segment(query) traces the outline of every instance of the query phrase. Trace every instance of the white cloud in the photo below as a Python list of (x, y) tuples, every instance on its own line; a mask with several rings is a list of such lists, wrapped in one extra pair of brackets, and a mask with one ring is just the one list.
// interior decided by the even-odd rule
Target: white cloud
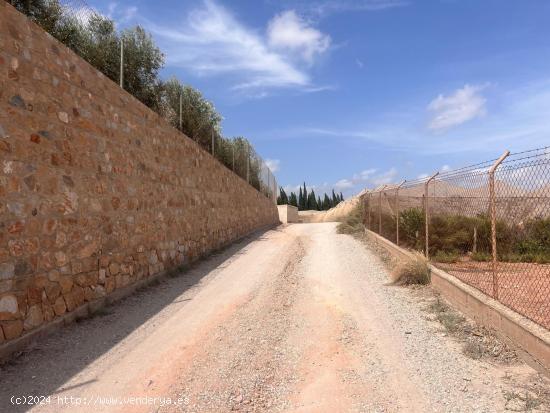
[(355, 192), (356, 193), (368, 186), (377, 186), (394, 182), (397, 175), (397, 170), (393, 168), (383, 172), (376, 174), (377, 170), (373, 168), (369, 168), (353, 175), (352, 179), (342, 179), (334, 184), (334, 188), (340, 191), (343, 190), (347, 190), (347, 195)]
[(119, 4), (116, 2), (110, 2), (107, 7), (107, 17), (115, 21), (119, 24), (123, 24), (133, 19), (137, 14), (138, 9), (134, 6), (124, 7), (119, 7)]
[(408, 2), (403, 0), (323, 0), (325, 1), (309, 2), (306, 3), (309, 10), (319, 16), (325, 16), (331, 14), (340, 12), (361, 11), (379, 11), (408, 5)]
[[(469, 163), (479, 160), (496, 158), (506, 149), (516, 152), (529, 149), (548, 146), (550, 130), (550, 76), (505, 89), (496, 84), (491, 85), (491, 102), (495, 102), (490, 115), (480, 121), (467, 123), (460, 127), (446, 131), (445, 139), (438, 139), (436, 134), (427, 137), (424, 128), (419, 127), (419, 122), (426, 116), (425, 108), (413, 101), (407, 103), (405, 109), (386, 115), (358, 118), (344, 122), (332, 119), (328, 119), (316, 125), (297, 125), (286, 128), (265, 129), (260, 135), (263, 139), (272, 140), (295, 139), (317, 141), (321, 139), (330, 140), (343, 145), (350, 145), (350, 150), (355, 150), (357, 144), (366, 142), (375, 149), (390, 153), (405, 153), (407, 157), (422, 156), (453, 156), (453, 158), (440, 158), (442, 163), (452, 161), (456, 163), (456, 156), (467, 157), (465, 163)], [(355, 124), (354, 128), (348, 129), (348, 124)]]
[(275, 49), (280, 50), (287, 50), (293, 53), (297, 54), (307, 62), (311, 64), (316, 56), (325, 52), (329, 47), (331, 43), (331, 37), (312, 27), (305, 21), (298, 16), (294, 10), (289, 10), (276, 15), (269, 23), (267, 32), (269, 45)]
[(448, 172), (452, 170), (453, 169), (449, 166), (451, 165), (443, 165), (440, 170), (442, 172)]
[(448, 96), (440, 95), (431, 102), (428, 106), (428, 110), (434, 112), (434, 116), (430, 122), (429, 128), (436, 131), (449, 129), (486, 114), (486, 100), (480, 93), (486, 86), (471, 86), (467, 84), (462, 88), (456, 90), (453, 95)]
[(370, 182), (375, 185), (379, 185), (388, 184), (394, 181), (397, 176), (397, 172), (396, 168), (392, 168), (370, 179)]
[(429, 177), (430, 175), (426, 173), (423, 173), (419, 175), (418, 174), (417, 179), (425, 179)]
[[(193, 73), (204, 76), (227, 75), (235, 84), (232, 90), (244, 90), (289, 87), (306, 92), (316, 92), (322, 90), (312, 84), (310, 76), (298, 63), (304, 58), (311, 64), (315, 57), (326, 50), (330, 38), (308, 25), (291, 12), (286, 12), (275, 17), (269, 25), (269, 39), (256, 30), (248, 28), (239, 21), (226, 9), (212, 0), (204, 0), (203, 5), (190, 11), (180, 28), (171, 28), (147, 22), (147, 27), (160, 39), (169, 64), (185, 68)], [(300, 57), (299, 61), (295, 59), (297, 53)]]
[(334, 184), (334, 188), (338, 190), (341, 190), (351, 188), (355, 186), (355, 184), (351, 181), (347, 179), (342, 179), (340, 180)]
[(297, 195), (301, 187), (300, 185), (287, 185), (283, 187), (284, 191), (288, 194), (286, 195), (290, 195), (291, 192), (293, 192)]
[(265, 162), (266, 166), (270, 169), (272, 173), (274, 173), (280, 170), (280, 160), (276, 159), (266, 159)]
[(364, 65), (364, 64), (360, 59), (356, 59), (356, 63), (359, 68), (359, 69), (363, 69)]
[(354, 175), (353, 178), (356, 181), (365, 181), (369, 179), (377, 170), (373, 168), (365, 170), (364, 170), (359, 173)]

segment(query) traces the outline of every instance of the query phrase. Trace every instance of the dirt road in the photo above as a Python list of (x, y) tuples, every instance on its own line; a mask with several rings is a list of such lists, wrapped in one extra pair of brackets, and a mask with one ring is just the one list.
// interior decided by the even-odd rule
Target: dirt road
[(32, 412), (213, 412), (236, 411), (343, 412), (351, 411), (380, 412), (404, 411), (409, 412), (491, 412), (504, 410), (502, 369), (466, 358), (452, 341), (428, 319), (411, 292), (403, 288), (387, 286), (387, 272), (377, 257), (350, 236), (336, 234), (334, 223), (293, 225), (270, 231), (236, 245), (202, 263), (187, 273), (141, 292), (112, 307), (109, 313), (71, 326), (41, 342), (36, 348), (1, 370), (0, 411), (27, 411), (29, 406), (10, 406), (11, 395), (46, 396)]

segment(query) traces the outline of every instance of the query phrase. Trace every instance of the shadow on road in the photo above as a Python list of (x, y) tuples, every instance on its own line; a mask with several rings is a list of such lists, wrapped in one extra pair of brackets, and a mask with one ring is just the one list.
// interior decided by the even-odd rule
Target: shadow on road
[(14, 396), (51, 396), (55, 398), (57, 394), (70, 388), (60, 388), (63, 384), (110, 350), (154, 316), (170, 305), (181, 304), (192, 299), (181, 295), (195, 286), (207, 275), (214, 270), (224, 268), (233, 260), (243, 253), (245, 248), (251, 243), (265, 240), (264, 234), (270, 230), (265, 230), (256, 232), (194, 264), (191, 268), (171, 278), (164, 278), (107, 307), (91, 318), (85, 319), (64, 327), (30, 346), (18, 356), (0, 366), (0, 412), (24, 412), (32, 409), (31, 405), (13, 405), (10, 400)]

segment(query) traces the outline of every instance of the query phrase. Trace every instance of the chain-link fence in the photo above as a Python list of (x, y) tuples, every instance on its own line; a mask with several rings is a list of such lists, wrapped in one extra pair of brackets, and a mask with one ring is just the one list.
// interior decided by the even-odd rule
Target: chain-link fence
[(266, 196), (276, 202), (278, 191), (278, 185), (275, 177), (266, 163), (255, 151), (249, 143), (244, 139), (240, 138), (228, 139), (222, 138), (213, 142), (213, 155), (221, 162), (235, 173), (244, 179), (251, 185)]
[(245, 138), (225, 138), (220, 132), (221, 117), (216, 112), (212, 104), (204, 99), (198, 91), (181, 83), (174, 77), (164, 82), (157, 78), (157, 72), (162, 66), (164, 57), (147, 33), (141, 29), (117, 31), (113, 21), (88, 5), (84, 0), (44, 0), (38, 1), (16, 0), (6, 0), (40, 26), (131, 94), (162, 116), (177, 129), (183, 132), (228, 168), (266, 196), (276, 202), (278, 187), (275, 177), (267, 165)]
[(433, 264), (550, 330), (550, 146), (514, 154), (505, 153), (500, 158), (452, 171), (437, 173), (430, 177), (381, 187), (367, 193), (362, 197), (365, 204), (365, 226), (400, 246), (423, 252)]

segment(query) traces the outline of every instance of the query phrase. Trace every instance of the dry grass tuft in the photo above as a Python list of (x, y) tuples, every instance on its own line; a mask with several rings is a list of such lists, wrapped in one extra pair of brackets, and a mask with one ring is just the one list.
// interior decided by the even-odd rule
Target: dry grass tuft
[(457, 333), (461, 328), (464, 324), (466, 320), (464, 317), (457, 313), (453, 312), (445, 312), (437, 314), (437, 318), (439, 322), (443, 325), (448, 332), (453, 333)]
[(502, 364), (508, 365), (516, 363), (518, 359), (516, 352), (505, 343), (499, 339), (493, 332), (484, 327), (478, 325), (474, 322), (467, 319), (448, 305), (441, 298), (437, 298), (424, 309), (435, 316), (432, 320), (440, 322), (444, 329), (450, 334), (461, 341), (463, 345), (462, 351), (464, 355), (476, 360), (484, 359), (495, 361)]
[(426, 285), (430, 283), (430, 270), (428, 265), (428, 261), (421, 253), (414, 252), (412, 259), (403, 260), (397, 263), (391, 273), (391, 279), (393, 284), (400, 285), (411, 285), (415, 284)]

